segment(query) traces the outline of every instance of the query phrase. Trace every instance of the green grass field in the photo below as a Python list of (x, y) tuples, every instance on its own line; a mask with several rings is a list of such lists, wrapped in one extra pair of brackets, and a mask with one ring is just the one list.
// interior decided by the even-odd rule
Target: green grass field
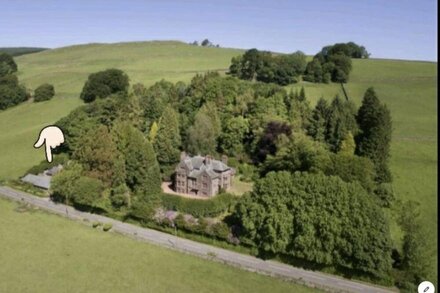
[[(189, 81), (194, 74), (213, 70), (227, 70), (232, 56), (240, 54), (241, 50), (229, 49), (196, 47), (177, 42), (147, 42), (143, 43), (99, 44), (75, 46), (26, 55), (16, 58), (19, 68), (19, 79), (32, 89), (44, 82), (54, 83), (57, 96), (52, 101), (35, 104), (27, 103), (0, 113), (0, 179), (15, 178), (44, 157), (42, 150), (34, 150), (32, 146), (42, 126), (55, 122), (81, 103), (78, 97), (83, 84), (90, 73), (107, 68), (116, 67), (125, 70), (131, 78), (131, 83), (140, 82), (149, 85), (163, 78), (172, 81)], [(391, 109), (394, 126), (392, 149), (391, 167), (394, 177), (394, 186), (397, 198), (405, 200), (410, 199), (419, 201), (422, 205), (422, 218), (428, 230), (427, 241), (431, 244), (433, 276), (436, 276), (437, 260), (437, 94), (437, 63), (370, 59), (370, 60), (353, 60), (353, 70), (346, 88), (351, 99), (359, 105), (364, 92), (369, 86), (374, 86), (378, 95)], [(312, 105), (321, 96), (329, 99), (341, 92), (339, 84), (324, 85), (320, 84), (300, 83), (294, 87), (304, 86)], [(401, 235), (394, 223), (392, 229), (394, 241), (399, 244)]]
[(124, 236), (99, 230), (53, 215), (42, 212), (16, 212), (17, 204), (0, 198), (0, 292), (150, 292), (293, 292), (314, 292), (318, 291), (303, 286), (231, 267), (130, 239)]

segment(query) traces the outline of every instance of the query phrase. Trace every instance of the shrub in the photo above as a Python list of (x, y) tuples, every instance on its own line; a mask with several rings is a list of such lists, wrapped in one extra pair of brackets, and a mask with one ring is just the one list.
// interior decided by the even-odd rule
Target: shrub
[(93, 228), (96, 228), (102, 225), (102, 223), (100, 222), (93, 222), (92, 225)]
[(35, 102), (39, 102), (49, 100), (53, 98), (55, 94), (54, 86), (50, 84), (46, 83), (45, 83), (36, 88), (34, 94), (34, 100)]
[(186, 226), (186, 222), (184, 218), (183, 214), (178, 214), (174, 220), (174, 223), (177, 227), (181, 229), (185, 229), (187, 225)]
[(214, 236), (220, 239), (224, 239), (224, 240), (228, 239), (228, 237), (230, 233), (229, 227), (223, 222), (219, 222), (212, 225), (212, 232)]
[(241, 164), (240, 164), (238, 168), (239, 174), (241, 175), (240, 180), (246, 182), (252, 182), (256, 174), (256, 168), (252, 165), (245, 163)]
[(224, 193), (218, 195), (211, 199), (207, 200), (191, 199), (173, 195), (165, 194), (161, 195), (162, 204), (165, 209), (178, 211), (184, 213), (190, 214), (195, 217), (211, 217), (216, 216), (229, 210), (237, 201), (237, 197), (231, 194)]
[(100, 207), (100, 201), (102, 198), (102, 193), (104, 189), (103, 183), (100, 180), (93, 178), (82, 176), (73, 184), (73, 201), (75, 205), (85, 206), (93, 208)]
[(122, 184), (112, 188), (110, 195), (110, 198), (112, 205), (114, 208), (119, 209), (125, 206), (129, 206), (130, 196), (130, 191), (128, 187), (124, 184)]
[(111, 223), (107, 223), (103, 225), (103, 231), (107, 232), (108, 231), (111, 229), (112, 229), (112, 224)]

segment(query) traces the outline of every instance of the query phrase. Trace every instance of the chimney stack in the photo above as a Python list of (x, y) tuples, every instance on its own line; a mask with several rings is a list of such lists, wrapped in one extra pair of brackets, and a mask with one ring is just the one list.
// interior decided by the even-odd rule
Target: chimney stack
[(207, 165), (211, 164), (212, 159), (211, 155), (206, 155), (205, 158), (205, 164)]
[(226, 166), (228, 163), (228, 156), (226, 155), (222, 155), (221, 160)]

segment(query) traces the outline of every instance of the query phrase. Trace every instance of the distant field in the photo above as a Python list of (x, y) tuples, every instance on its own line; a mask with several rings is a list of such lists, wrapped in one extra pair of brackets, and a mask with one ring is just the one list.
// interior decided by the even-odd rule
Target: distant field
[(0, 264), (0, 292), (156, 292), (286, 292), (318, 292), (316, 290), (288, 282), (231, 267), (130, 239), (117, 234), (103, 232), (57, 216), (41, 212), (15, 212), (17, 204), (0, 198)]
[[(26, 55), (16, 58), (20, 70), (19, 77), (28, 87), (33, 88), (44, 82), (54, 83), (58, 96), (53, 100), (39, 104), (25, 104), (0, 113), (0, 178), (15, 178), (43, 158), (42, 150), (33, 150), (32, 145), (41, 126), (51, 123), (64, 116), (72, 109), (81, 104), (77, 97), (88, 74), (105, 68), (116, 67), (125, 70), (131, 78), (131, 83), (140, 82), (149, 85), (163, 78), (172, 81), (189, 81), (196, 73), (211, 70), (226, 70), (232, 57), (243, 51), (231, 49), (196, 47), (177, 42), (147, 42), (143, 43), (102, 44), (75, 46)], [(398, 199), (414, 199), (422, 204), (422, 215), (425, 225), (429, 229), (426, 240), (432, 245), (433, 273), (437, 267), (437, 99), (437, 63), (369, 59), (371, 60), (353, 60), (353, 71), (346, 88), (351, 99), (359, 105), (364, 92), (370, 86), (374, 86), (379, 96), (391, 109), (394, 126), (392, 149), (391, 167), (394, 177), (394, 187)], [(336, 84), (327, 85), (319, 84), (301, 83), (295, 87), (304, 85), (307, 95), (313, 104), (320, 97), (331, 98), (340, 91), (340, 86)], [(394, 241), (399, 244), (401, 235), (393, 223), (392, 229)]]

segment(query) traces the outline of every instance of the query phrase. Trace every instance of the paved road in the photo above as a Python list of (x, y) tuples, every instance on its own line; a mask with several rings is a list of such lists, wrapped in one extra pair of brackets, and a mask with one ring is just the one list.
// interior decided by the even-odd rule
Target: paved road
[(43, 209), (66, 217), (72, 219), (84, 222), (85, 219), (91, 222), (98, 221), (104, 223), (111, 223), (113, 227), (112, 230), (139, 240), (170, 248), (202, 257), (211, 259), (242, 268), (247, 270), (294, 280), (299, 281), (307, 285), (337, 292), (394, 292), (391, 289), (379, 287), (364, 283), (353, 281), (322, 273), (310, 271), (294, 267), (284, 264), (272, 261), (265, 261), (255, 257), (227, 250), (185, 239), (154, 230), (140, 227), (98, 215), (78, 211), (69, 206), (55, 203), (46, 198), (42, 198), (6, 187), (0, 186), (0, 195), (15, 201), (28, 203)]

